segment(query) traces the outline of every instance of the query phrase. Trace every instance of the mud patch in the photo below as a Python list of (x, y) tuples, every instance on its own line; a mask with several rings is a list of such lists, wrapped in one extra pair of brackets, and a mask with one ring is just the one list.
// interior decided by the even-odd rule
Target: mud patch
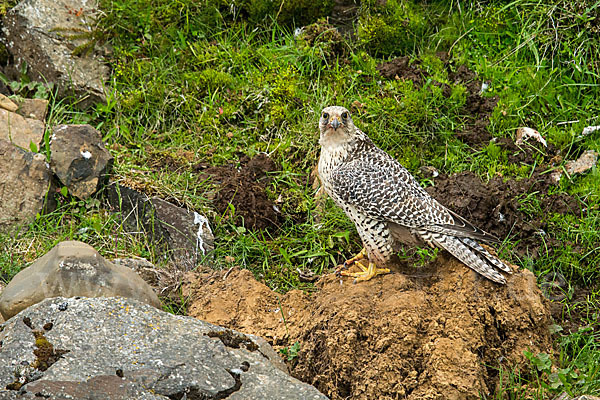
[(490, 97), (481, 97), (483, 82), (477, 78), (476, 73), (470, 70), (465, 66), (461, 64), (455, 72), (449, 71), (448, 77), (451, 82), (465, 86), (467, 90), (467, 96), (465, 106), (465, 110), (470, 116), (470, 120), (466, 125), (463, 130), (457, 133), (457, 137), (462, 141), (474, 147), (480, 147), (487, 144), (492, 137), (487, 130), (489, 123), (489, 118), (497, 104), (499, 99), (498, 96)]
[[(553, 185), (550, 174), (542, 175), (538, 172), (534, 173), (531, 178), (518, 180), (512, 179), (505, 180), (498, 175), (485, 184), (473, 172), (468, 171), (448, 176), (442, 174), (434, 179), (435, 185), (425, 190), (444, 205), (465, 218), (475, 225), (501, 239), (508, 237), (516, 245), (515, 252), (520, 256), (528, 255), (536, 258), (539, 254), (539, 249), (545, 240), (549, 252), (552, 248), (564, 246), (559, 241), (546, 235), (548, 224), (544, 217), (553, 213), (577, 215), (581, 213), (581, 206), (577, 199), (564, 193), (548, 194), (548, 189)], [(526, 202), (531, 193), (539, 200), (540, 213), (533, 215), (527, 211)], [(544, 235), (544, 241), (540, 240)]]
[(560, 151), (554, 145), (550, 143), (545, 148), (541, 143), (527, 142), (519, 146), (515, 142), (512, 138), (507, 137), (505, 138), (497, 138), (495, 143), (505, 150), (507, 155), (507, 161), (510, 163), (528, 165), (534, 165), (536, 158), (541, 161), (548, 164), (547, 167), (558, 165), (563, 158), (559, 155)]
[(597, 284), (589, 288), (577, 286), (572, 287), (563, 275), (558, 272), (551, 272), (539, 278), (541, 289), (545, 296), (551, 300), (550, 307), (550, 311), (552, 316), (564, 334), (572, 334), (582, 330), (587, 330), (591, 333), (598, 333), (600, 328), (595, 322), (595, 312), (593, 299), (599, 288)]
[(219, 186), (213, 200), (213, 205), (220, 214), (227, 216), (232, 209), (236, 218), (236, 223), (243, 224), (247, 228), (255, 230), (265, 229), (274, 230), (278, 228), (282, 218), (280, 212), (272, 200), (267, 197), (266, 188), (270, 181), (268, 173), (278, 170), (275, 164), (266, 154), (261, 154), (251, 159), (244, 155), (240, 160), (239, 167), (231, 165), (219, 167), (208, 167), (198, 164), (195, 169), (201, 171), (201, 174), (210, 179)]
[(428, 73), (420, 68), (420, 64), (418, 61), (411, 63), (409, 57), (404, 56), (377, 65), (376, 68), (383, 77), (390, 79), (412, 80), (415, 85), (418, 88), (422, 87), (424, 80), (430, 77)]
[(279, 295), (254, 279), (248, 270), (234, 270), (226, 278), (223, 272), (206, 275), (189, 275), (183, 287), (184, 295), (195, 299), (189, 310), (190, 315), (222, 326), (265, 337), (274, 345), (284, 347), (300, 341), (300, 351), (290, 367), (294, 376), (314, 385), (333, 399), (409, 399), (442, 398), (480, 399), (479, 393), (494, 393), (499, 381), (497, 366), (501, 363), (506, 367), (519, 366), (526, 375), (530, 363), (523, 357), (523, 350), (552, 353), (552, 344), (548, 328), (550, 321), (547, 303), (537, 286), (535, 276), (528, 271), (519, 271), (509, 277), (507, 286), (500, 286), (481, 278), (456, 260), (441, 255), (433, 263), (422, 269), (407, 268), (400, 273), (391, 274), (358, 284), (331, 275), (325, 276), (318, 283), (319, 291), (310, 296), (299, 291)]

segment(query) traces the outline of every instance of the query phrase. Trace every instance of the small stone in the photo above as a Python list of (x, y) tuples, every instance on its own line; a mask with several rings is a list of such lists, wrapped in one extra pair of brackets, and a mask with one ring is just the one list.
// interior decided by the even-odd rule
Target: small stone
[(18, 103), (18, 108), (16, 112), (24, 117), (29, 118), (35, 119), (44, 122), (46, 117), (49, 101), (44, 99), (21, 99)]
[[(594, 150), (585, 150), (580, 156), (577, 160), (570, 160), (565, 163), (564, 169), (569, 176), (571, 175), (578, 174), (585, 172), (592, 168), (596, 165), (598, 158), (598, 153)], [(555, 169), (550, 175), (551, 180), (553, 184), (558, 184), (563, 174), (563, 169)]]
[(582, 173), (594, 167), (596, 164), (598, 157), (598, 153), (593, 150), (587, 150), (582, 153), (580, 157), (576, 160), (567, 161), (565, 165), (565, 169), (569, 175), (580, 173)]
[(0, 232), (8, 232), (33, 222), (36, 216), (52, 209), (55, 205), (51, 196), (47, 196), (49, 189), (52, 185), (51, 174), (42, 155), (35, 155), (30, 152), (25, 151), (5, 141), (0, 139)]
[(196, 266), (201, 257), (208, 255), (214, 250), (214, 237), (208, 220), (205, 216), (167, 202), (157, 197), (150, 199), (144, 194), (135, 190), (112, 182), (105, 189), (103, 193), (112, 211), (120, 213), (123, 217), (126, 225), (129, 229), (142, 232), (147, 235), (153, 243), (162, 245), (180, 270), (189, 270)]
[(8, 111), (4, 109), (0, 109), (0, 139), (5, 140), (28, 151), (32, 150), (31, 149), (32, 142), (36, 148), (39, 148), (43, 138), (45, 127), (44, 123), (36, 119), (26, 118), (16, 113)]
[(585, 137), (598, 130), (600, 130), (600, 125), (595, 125), (597, 126), (589, 126), (585, 127), (582, 131), (581, 136)]
[(214, 249), (214, 237), (209, 222), (205, 216), (199, 214), (174, 205), (156, 197), (150, 200), (155, 209), (155, 215), (164, 229), (167, 233), (167, 242), (171, 251), (171, 258), (186, 269), (192, 269), (197, 263), (202, 256), (207, 255)]
[(7, 110), (11, 112), (15, 112), (18, 108), (18, 106), (10, 99), (6, 96), (0, 93), (0, 108)]
[(50, 167), (59, 179), (68, 189), (71, 194), (81, 199), (86, 199), (98, 190), (107, 179), (107, 175), (112, 168), (113, 158), (104, 145), (101, 135), (96, 129), (89, 125), (58, 125), (53, 130), (50, 145), (51, 154)]
[(537, 130), (530, 128), (526, 127), (522, 127), (517, 130), (515, 144), (519, 146), (530, 139), (533, 139), (540, 143), (545, 147), (547, 147), (547, 142)]
[(91, 32), (94, 28), (90, 24), (100, 16), (97, 1), (93, 0), (70, 0), (66, 2), (49, 0), (23, 0), (7, 12), (3, 19), (3, 42), (15, 62), (4, 69), (9, 78), (18, 79), (22, 67), (26, 64), (29, 77), (35, 81), (52, 83), (57, 88), (59, 97), (73, 96), (77, 98), (76, 105), (81, 108), (87, 108), (96, 103), (106, 101), (106, 82), (109, 75), (109, 68), (92, 54), (83, 55), (73, 55), (73, 49), (85, 43), (91, 39), (83, 37), (78, 39), (68, 38), (87, 30)]

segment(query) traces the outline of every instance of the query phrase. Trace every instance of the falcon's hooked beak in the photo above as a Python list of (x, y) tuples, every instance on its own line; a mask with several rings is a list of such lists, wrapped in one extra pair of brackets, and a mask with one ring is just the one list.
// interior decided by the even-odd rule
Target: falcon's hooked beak
[(329, 122), (329, 127), (334, 129), (335, 131), (340, 126), (340, 122), (337, 116), (332, 116)]

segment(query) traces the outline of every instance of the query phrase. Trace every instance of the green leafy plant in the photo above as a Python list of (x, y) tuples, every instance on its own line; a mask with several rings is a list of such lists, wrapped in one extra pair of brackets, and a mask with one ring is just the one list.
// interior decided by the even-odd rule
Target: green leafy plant
[(296, 358), (297, 358), (300, 351), (300, 342), (296, 341), (295, 343), (290, 346), (279, 349), (280, 354), (285, 357), (287, 361), (292, 361)]

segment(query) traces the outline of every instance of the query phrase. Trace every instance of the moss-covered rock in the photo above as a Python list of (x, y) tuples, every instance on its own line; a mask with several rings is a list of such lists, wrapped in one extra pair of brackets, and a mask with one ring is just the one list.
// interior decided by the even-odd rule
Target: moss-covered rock
[(438, 17), (433, 6), (429, 5), (414, 4), (403, 0), (391, 0), (384, 2), (373, 0), (363, 1), (359, 19), (358, 37), (360, 41), (370, 54), (379, 56), (402, 55), (407, 54), (417, 48), (422, 38), (435, 27)]
[(325, 18), (321, 18), (316, 22), (305, 27), (298, 37), (299, 46), (304, 50), (317, 51), (321, 54), (324, 59), (331, 60), (342, 58), (350, 53), (350, 47), (336, 27), (329, 23)]

